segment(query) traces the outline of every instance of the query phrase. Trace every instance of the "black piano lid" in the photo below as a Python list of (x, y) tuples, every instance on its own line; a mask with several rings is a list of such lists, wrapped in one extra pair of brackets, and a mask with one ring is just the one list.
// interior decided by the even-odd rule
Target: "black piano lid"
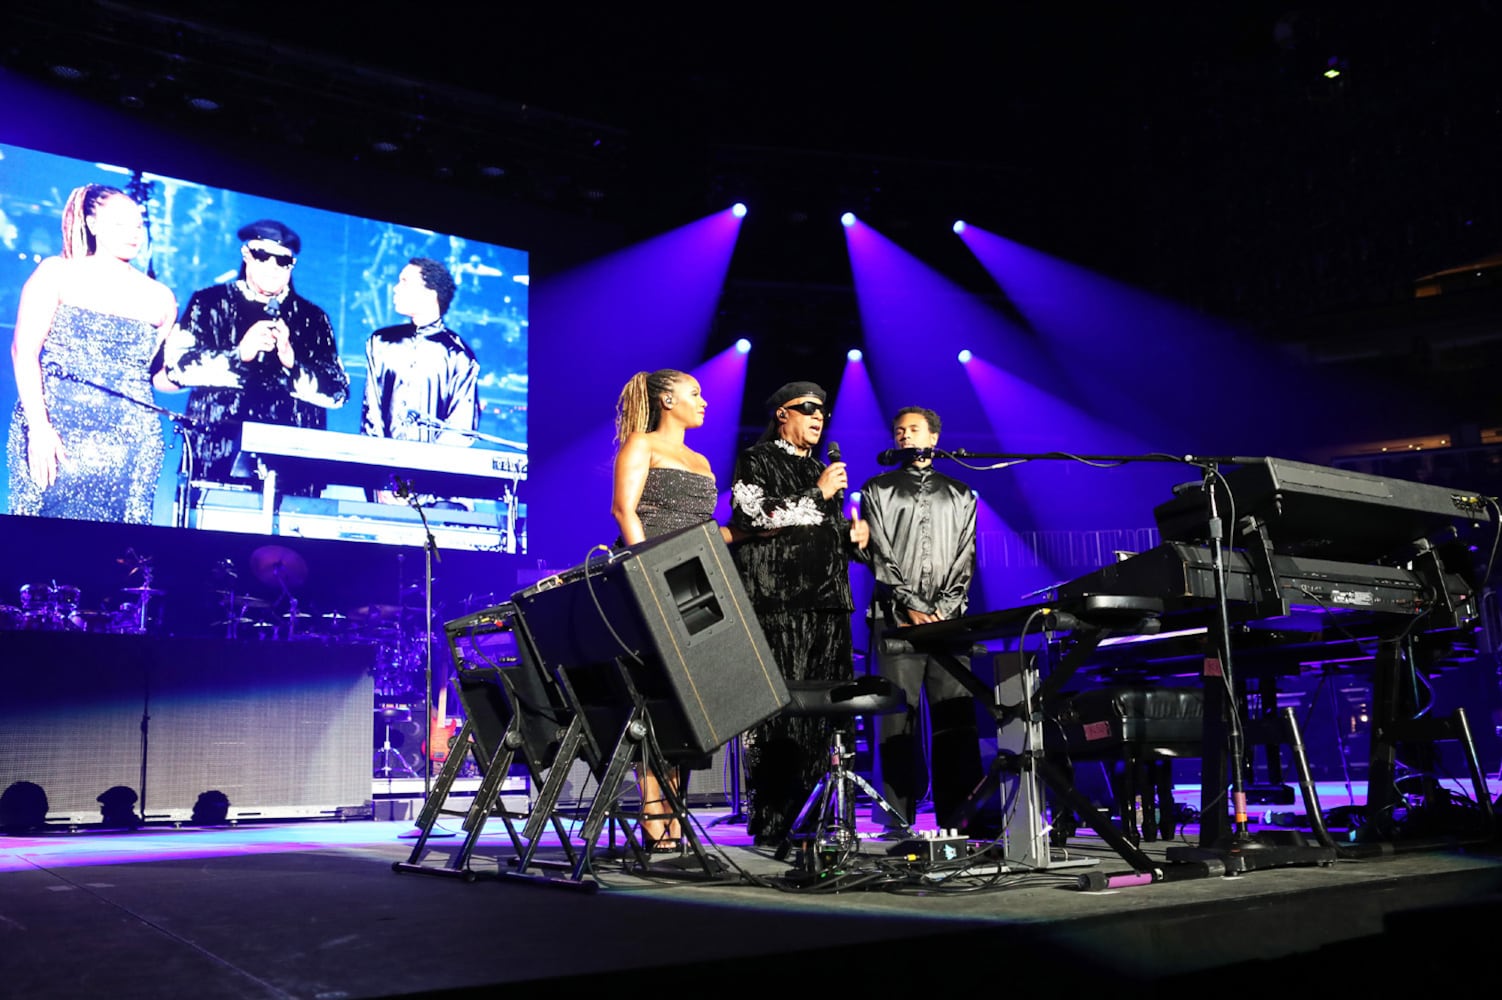
[[(1272, 457), (1261, 462), (1243, 465), (1225, 473), (1231, 496), (1217, 487), (1217, 513), (1227, 522), (1253, 516), (1266, 526), (1276, 552), (1316, 555), (1327, 559), (1376, 563), (1390, 560), (1420, 539), (1440, 543), (1495, 520), (1486, 498), (1472, 491), (1388, 478)], [(1208, 514), (1203, 490), (1194, 490), (1158, 506), (1153, 512), (1164, 541), (1205, 542)]]

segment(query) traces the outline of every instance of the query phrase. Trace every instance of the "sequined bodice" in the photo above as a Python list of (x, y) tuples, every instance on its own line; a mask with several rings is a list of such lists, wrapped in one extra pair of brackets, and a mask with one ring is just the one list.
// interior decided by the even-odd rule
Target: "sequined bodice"
[(649, 469), (637, 510), (645, 535), (649, 538), (699, 524), (713, 518), (718, 495), (714, 480), (710, 477), (680, 469), (655, 467)]
[(102, 385), (142, 402), (151, 402), (150, 365), (156, 337), (155, 328), (145, 321), (65, 304), (58, 304), (41, 355), (41, 363), (50, 383), (58, 372), (64, 372), (73, 379), (82, 379)]
[(163, 442), (159, 418), (152, 408), (151, 364), (157, 330), (145, 321), (60, 303), (55, 310), (40, 357), (43, 376), (43, 394), (49, 421), (61, 439), (67, 457), (54, 484), (45, 488), (32, 480), (27, 467), (27, 417), (18, 403), (13, 413), (7, 447), (9, 495), (8, 508), (11, 513), (132, 523), (151, 523), (154, 497), (163, 456)]

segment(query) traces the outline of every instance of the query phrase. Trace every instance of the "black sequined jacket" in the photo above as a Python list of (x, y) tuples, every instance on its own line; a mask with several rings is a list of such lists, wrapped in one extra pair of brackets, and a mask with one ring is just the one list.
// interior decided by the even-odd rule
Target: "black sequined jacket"
[(327, 428), (327, 409), (341, 406), (348, 396), (349, 379), (341, 363), (330, 320), (323, 310), (290, 290), (280, 298), (274, 314), (286, 322), (296, 362), (290, 370), (283, 368), (274, 352), (266, 352), (248, 362), (240, 359), (237, 345), (255, 322), (272, 317), (265, 303), (249, 295), (239, 281), (195, 291), (165, 345), (164, 362), (168, 376), (179, 385), (192, 388), (185, 413), (202, 428), (195, 432), (195, 478), (230, 482), (243, 422), (253, 421), (317, 429)]
[(849, 612), (853, 609), (847, 563), (860, 552), (849, 540), (850, 523), (843, 515), (839, 496), (825, 500), (816, 484), (825, 466), (815, 457), (801, 455), (779, 438), (755, 445), (742, 453), (737, 462), (732, 485), (732, 527), (750, 535), (733, 546), (732, 553), (756, 611), (816, 610)]

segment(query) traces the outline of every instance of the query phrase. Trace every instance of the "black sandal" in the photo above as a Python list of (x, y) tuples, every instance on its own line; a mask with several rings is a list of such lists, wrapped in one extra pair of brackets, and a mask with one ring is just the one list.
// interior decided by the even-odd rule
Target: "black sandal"
[[(661, 821), (665, 827), (670, 827), (674, 821), (681, 818), (675, 813), (651, 813), (641, 812), (638, 817), (638, 826), (644, 851), (650, 854), (677, 854), (682, 852), (682, 838), (678, 835), (666, 835), (655, 838), (649, 835), (646, 830), (646, 824), (650, 821)], [(643, 804), (643, 806), (665, 803), (666, 799), (657, 799)]]

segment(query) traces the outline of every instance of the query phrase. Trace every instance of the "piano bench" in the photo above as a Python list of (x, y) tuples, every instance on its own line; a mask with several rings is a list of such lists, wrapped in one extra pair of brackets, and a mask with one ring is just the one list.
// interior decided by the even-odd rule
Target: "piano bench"
[[(1203, 692), (1198, 688), (1169, 688), (1121, 685), (1079, 691), (1046, 705), (1045, 748), (1050, 755), (1115, 762), (1120, 772), (1112, 781), (1113, 794), (1124, 832), (1132, 841), (1170, 839), (1176, 834), (1176, 809), (1172, 795), (1172, 759), (1200, 756), (1203, 719)], [(1139, 802), (1143, 823), (1139, 831)]]
[(783, 714), (791, 716), (846, 717), (887, 714), (907, 710), (905, 690), (890, 681), (875, 675), (864, 675), (850, 681), (788, 681), (787, 686), (791, 701), (783, 708)]

